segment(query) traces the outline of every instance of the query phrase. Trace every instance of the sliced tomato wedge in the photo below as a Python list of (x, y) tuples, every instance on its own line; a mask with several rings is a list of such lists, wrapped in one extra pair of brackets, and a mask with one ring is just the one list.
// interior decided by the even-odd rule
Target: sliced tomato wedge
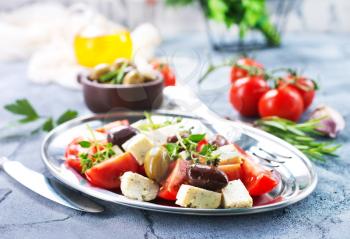
[(138, 172), (139, 167), (137, 162), (131, 153), (127, 152), (123, 154), (106, 160), (94, 166), (85, 172), (86, 177), (89, 182), (95, 186), (107, 189), (115, 189), (120, 187), (120, 177), (124, 173), (128, 171), (134, 172)]
[(251, 196), (259, 196), (269, 192), (273, 190), (279, 183), (279, 179), (269, 170), (255, 162), (251, 160), (249, 155), (242, 148), (235, 144), (235, 146), (242, 155), (244, 159), (241, 168), (241, 179), (244, 184), (249, 192)]
[(119, 121), (114, 121), (103, 126), (97, 129), (96, 130), (96, 131), (101, 133), (105, 133), (114, 128), (122, 125), (128, 126), (129, 125), (129, 121), (127, 120), (117, 120)]
[(260, 165), (247, 158), (243, 161), (242, 168), (242, 175), (241, 177), (244, 184), (249, 192), (250, 196), (258, 196), (262, 195), (271, 191), (278, 185), (279, 181), (273, 174), (272, 172), (264, 168)]
[(175, 201), (177, 193), (181, 185), (186, 181), (187, 175), (187, 168), (189, 167), (190, 163), (189, 161), (180, 159), (177, 159), (175, 165), (173, 169), (162, 185), (158, 194), (158, 198), (159, 197), (166, 200)]
[(239, 163), (237, 163), (235, 164), (220, 165), (219, 164), (218, 169), (224, 172), (227, 176), (229, 181), (240, 179), (241, 175), (241, 164)]
[(65, 154), (65, 161), (67, 165), (75, 170), (80, 173), (82, 172), (82, 168), (80, 163), (79, 154), (80, 154), (82, 149), (80, 145), (78, 143), (84, 139), (82, 137), (78, 137), (74, 139), (73, 140), (68, 146), (67, 146)]

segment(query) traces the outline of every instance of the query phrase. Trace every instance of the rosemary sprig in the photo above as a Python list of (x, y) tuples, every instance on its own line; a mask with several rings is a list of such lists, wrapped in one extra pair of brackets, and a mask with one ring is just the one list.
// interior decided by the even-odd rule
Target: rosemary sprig
[(327, 156), (337, 157), (336, 150), (341, 147), (341, 145), (330, 142), (321, 141), (319, 137), (322, 135), (316, 129), (317, 124), (320, 122), (320, 119), (309, 120), (303, 123), (297, 123), (287, 120), (276, 117), (268, 117), (256, 121), (255, 125), (263, 130), (268, 132), (284, 140), (293, 145), (312, 159), (318, 161), (324, 162)]

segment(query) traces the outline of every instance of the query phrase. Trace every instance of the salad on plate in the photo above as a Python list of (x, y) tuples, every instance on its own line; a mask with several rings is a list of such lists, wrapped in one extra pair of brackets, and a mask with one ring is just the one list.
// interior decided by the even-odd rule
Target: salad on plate
[(160, 203), (166, 202), (171, 205), (189, 208), (213, 209), (220, 208), (247, 208), (252, 207), (256, 197), (261, 196), (274, 190), (280, 182), (280, 178), (276, 172), (256, 161), (238, 145), (231, 142), (222, 135), (214, 134), (201, 124), (181, 118), (170, 117), (166, 120), (145, 113), (146, 118), (130, 124), (128, 120), (118, 120), (94, 129), (87, 125), (86, 130), (68, 144), (65, 154), (65, 164), (83, 176), (91, 185), (121, 194), (130, 199)]

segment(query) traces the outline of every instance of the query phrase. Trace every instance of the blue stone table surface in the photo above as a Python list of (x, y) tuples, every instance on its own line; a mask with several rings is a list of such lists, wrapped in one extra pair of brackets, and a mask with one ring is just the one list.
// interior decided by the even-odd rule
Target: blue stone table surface
[[(325, 164), (316, 163), (316, 167), (319, 178), (319, 183), (315, 191), (307, 198), (302, 201), (283, 209), (261, 214), (242, 216), (206, 217), (175, 215), (144, 211), (123, 206), (114, 206), (101, 202), (107, 207), (104, 213), (96, 215), (78, 212), (58, 205), (28, 190), (0, 171), (0, 239), (25, 238), (140, 238), (287, 238), (350, 238), (350, 159), (349, 128), (346, 128), (335, 141), (344, 145), (339, 151), (340, 158), (328, 160)], [(345, 117), (349, 125), (350, 101), (350, 35), (324, 34), (291, 34), (285, 37), (284, 45), (280, 48), (256, 51), (252, 54), (268, 67), (292, 66), (301, 69), (307, 74), (319, 80), (321, 89), (313, 106), (319, 103), (325, 103), (339, 110)], [(38, 111), (48, 115), (57, 116), (67, 108), (77, 109), (81, 115), (88, 114), (80, 91), (63, 88), (57, 85), (40, 85), (32, 83), (26, 78), (27, 62), (0, 63), (0, 106), (22, 97), (29, 98)], [(191, 67), (191, 61), (183, 63), (184, 70), (178, 68), (177, 73), (180, 79), (194, 86), (197, 73), (206, 62), (205, 54), (210, 51), (204, 35), (193, 35), (165, 41), (160, 51), (163, 55), (187, 58), (191, 57), (200, 63)], [(39, 134), (31, 137), (20, 136), (0, 141), (0, 154), (21, 162), (30, 168), (44, 173), (46, 170), (40, 158), (40, 146), (45, 135)], [(196, 89), (202, 100), (222, 116), (238, 117), (227, 100), (228, 85), (227, 70), (223, 70), (210, 78), (201, 89)], [(17, 118), (0, 108), (0, 126)], [(214, 60), (219, 60), (230, 55), (214, 54)]]

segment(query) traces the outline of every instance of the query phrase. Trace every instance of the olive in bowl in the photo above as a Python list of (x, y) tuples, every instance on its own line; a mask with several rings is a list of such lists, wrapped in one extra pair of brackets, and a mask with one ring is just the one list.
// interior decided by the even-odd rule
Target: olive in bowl
[(163, 100), (163, 90), (164, 86), (161, 74), (145, 74), (144, 72), (140, 72), (132, 62), (124, 59), (118, 59), (114, 64), (110, 65), (102, 64), (97, 66), (91, 71), (89, 75), (78, 75), (78, 81), (82, 86), (85, 103), (90, 110), (95, 113), (104, 113), (115, 110), (150, 110), (159, 108)]

